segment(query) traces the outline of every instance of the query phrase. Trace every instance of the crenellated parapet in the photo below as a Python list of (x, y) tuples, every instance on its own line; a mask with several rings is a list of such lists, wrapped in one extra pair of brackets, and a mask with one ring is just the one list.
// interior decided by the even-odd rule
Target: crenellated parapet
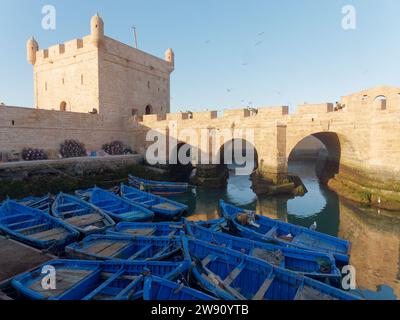
[(104, 20), (97, 14), (90, 19), (90, 34), (82, 38), (75, 39), (48, 47), (39, 49), (39, 43), (33, 38), (29, 39), (26, 46), (28, 62), (33, 65), (35, 94), (35, 107), (42, 109), (72, 112), (97, 113), (106, 115), (114, 120), (119, 125), (128, 118), (132, 116), (139, 118), (144, 114), (153, 113), (166, 114), (170, 109), (170, 74), (174, 69), (175, 55), (172, 49), (167, 49), (164, 59), (150, 54), (106, 36)]

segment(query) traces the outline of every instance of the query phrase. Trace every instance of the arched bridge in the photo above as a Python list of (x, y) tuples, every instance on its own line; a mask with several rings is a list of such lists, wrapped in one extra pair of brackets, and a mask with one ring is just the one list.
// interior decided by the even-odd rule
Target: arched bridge
[(271, 192), (280, 191), (279, 186), (287, 184), (288, 164), (289, 155), (299, 142), (311, 135), (319, 139), (327, 147), (329, 168), (333, 170), (329, 182), (332, 188), (341, 189), (343, 193), (347, 192), (357, 200), (363, 200), (370, 203), (388, 207), (400, 205), (400, 88), (392, 87), (378, 87), (340, 98), (340, 102), (319, 104), (306, 104), (298, 106), (296, 113), (290, 114), (287, 106), (258, 108), (257, 112), (247, 109), (225, 110), (220, 117), (216, 111), (159, 115), (146, 115), (138, 122), (134, 121), (133, 130), (137, 143), (136, 149), (144, 153), (154, 143), (150, 141), (144, 142), (150, 130), (168, 138), (166, 149), (171, 149), (171, 144), (187, 143), (196, 151), (193, 161), (202, 165), (202, 154), (218, 155), (227, 140), (242, 139), (249, 141), (254, 147), (257, 157), (258, 166), (256, 184), (260, 185), (264, 184), (268, 187), (257, 189)]

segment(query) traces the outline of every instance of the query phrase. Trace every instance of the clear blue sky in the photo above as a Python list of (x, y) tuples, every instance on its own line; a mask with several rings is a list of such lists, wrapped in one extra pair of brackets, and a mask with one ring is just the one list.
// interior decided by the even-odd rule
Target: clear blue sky
[[(378, 85), (400, 85), (400, 0), (249, 0), (243, 1), (221, 0), (153, 0), (131, 1), (23, 0), (0, 1), (0, 38), (2, 43), (0, 53), (0, 101), (10, 105), (33, 106), (32, 68), (26, 61), (25, 43), (33, 34), (42, 48), (89, 34), (89, 18), (97, 12), (104, 18), (106, 34), (123, 42), (133, 44), (131, 27), (134, 23), (138, 28), (139, 48), (162, 58), (166, 48), (172, 47), (176, 55), (176, 69), (172, 77), (171, 93), (172, 111), (212, 109), (218, 110), (249, 105), (258, 106), (288, 104), (292, 107), (303, 102), (334, 102), (344, 95)], [(47, 32), (41, 28), (42, 5), (53, 4), (57, 10), (57, 30)], [(348, 4), (355, 5), (357, 12), (357, 30), (346, 31), (341, 28), (342, 6)]]

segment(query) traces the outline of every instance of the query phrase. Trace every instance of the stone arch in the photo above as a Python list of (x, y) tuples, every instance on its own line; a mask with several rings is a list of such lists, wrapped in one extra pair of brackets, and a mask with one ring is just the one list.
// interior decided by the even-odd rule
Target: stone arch
[(374, 103), (378, 110), (386, 110), (387, 108), (387, 97), (384, 95), (379, 95), (374, 98)]
[(172, 154), (176, 155), (176, 159), (175, 159), (174, 163), (171, 163), (170, 159), (168, 160), (170, 173), (173, 177), (179, 181), (186, 181), (190, 175), (193, 170), (193, 165), (191, 160), (187, 163), (182, 163), (178, 155), (182, 148), (186, 148), (182, 152), (186, 150), (185, 154), (187, 158), (191, 157), (193, 152), (195, 152), (195, 147), (186, 143), (182, 141), (177, 141), (176, 146), (171, 150)]
[(145, 109), (145, 115), (148, 115), (153, 114), (153, 109), (151, 105), (150, 104), (146, 106)]
[(287, 160), (288, 162), (296, 148), (302, 140), (310, 136), (317, 138), (325, 147), (327, 152), (326, 157), (323, 164), (319, 164), (319, 171), (324, 171), (324, 175), (319, 177), (323, 180), (326, 181), (334, 177), (339, 171), (345, 169), (349, 165), (359, 160), (359, 156), (353, 143), (343, 134), (331, 131), (321, 131), (302, 135), (303, 136), (298, 137), (294, 143), (288, 147)]
[(67, 102), (63, 101), (60, 103), (60, 111), (64, 112), (67, 111)]
[(238, 162), (244, 162), (245, 167), (249, 168), (249, 175), (257, 169), (259, 164), (258, 159), (259, 158), (257, 149), (255, 145), (247, 140), (243, 138), (235, 138), (235, 137), (230, 140), (224, 142), (220, 147), (218, 151), (217, 157), (221, 165), (227, 166), (231, 165), (238, 164)]

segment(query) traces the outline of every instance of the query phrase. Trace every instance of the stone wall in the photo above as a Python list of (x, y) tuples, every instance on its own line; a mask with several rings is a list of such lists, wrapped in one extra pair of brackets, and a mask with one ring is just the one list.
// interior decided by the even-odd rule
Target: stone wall
[(0, 152), (21, 151), (24, 147), (38, 148), (49, 150), (59, 150), (60, 143), (67, 139), (76, 139), (84, 143), (88, 150), (99, 150), (104, 143), (108, 143), (114, 140), (120, 140), (127, 144), (131, 144), (133, 140), (128, 131), (121, 127), (117, 126), (105, 116), (82, 113), (52, 111), (28, 108), (0, 106)]

